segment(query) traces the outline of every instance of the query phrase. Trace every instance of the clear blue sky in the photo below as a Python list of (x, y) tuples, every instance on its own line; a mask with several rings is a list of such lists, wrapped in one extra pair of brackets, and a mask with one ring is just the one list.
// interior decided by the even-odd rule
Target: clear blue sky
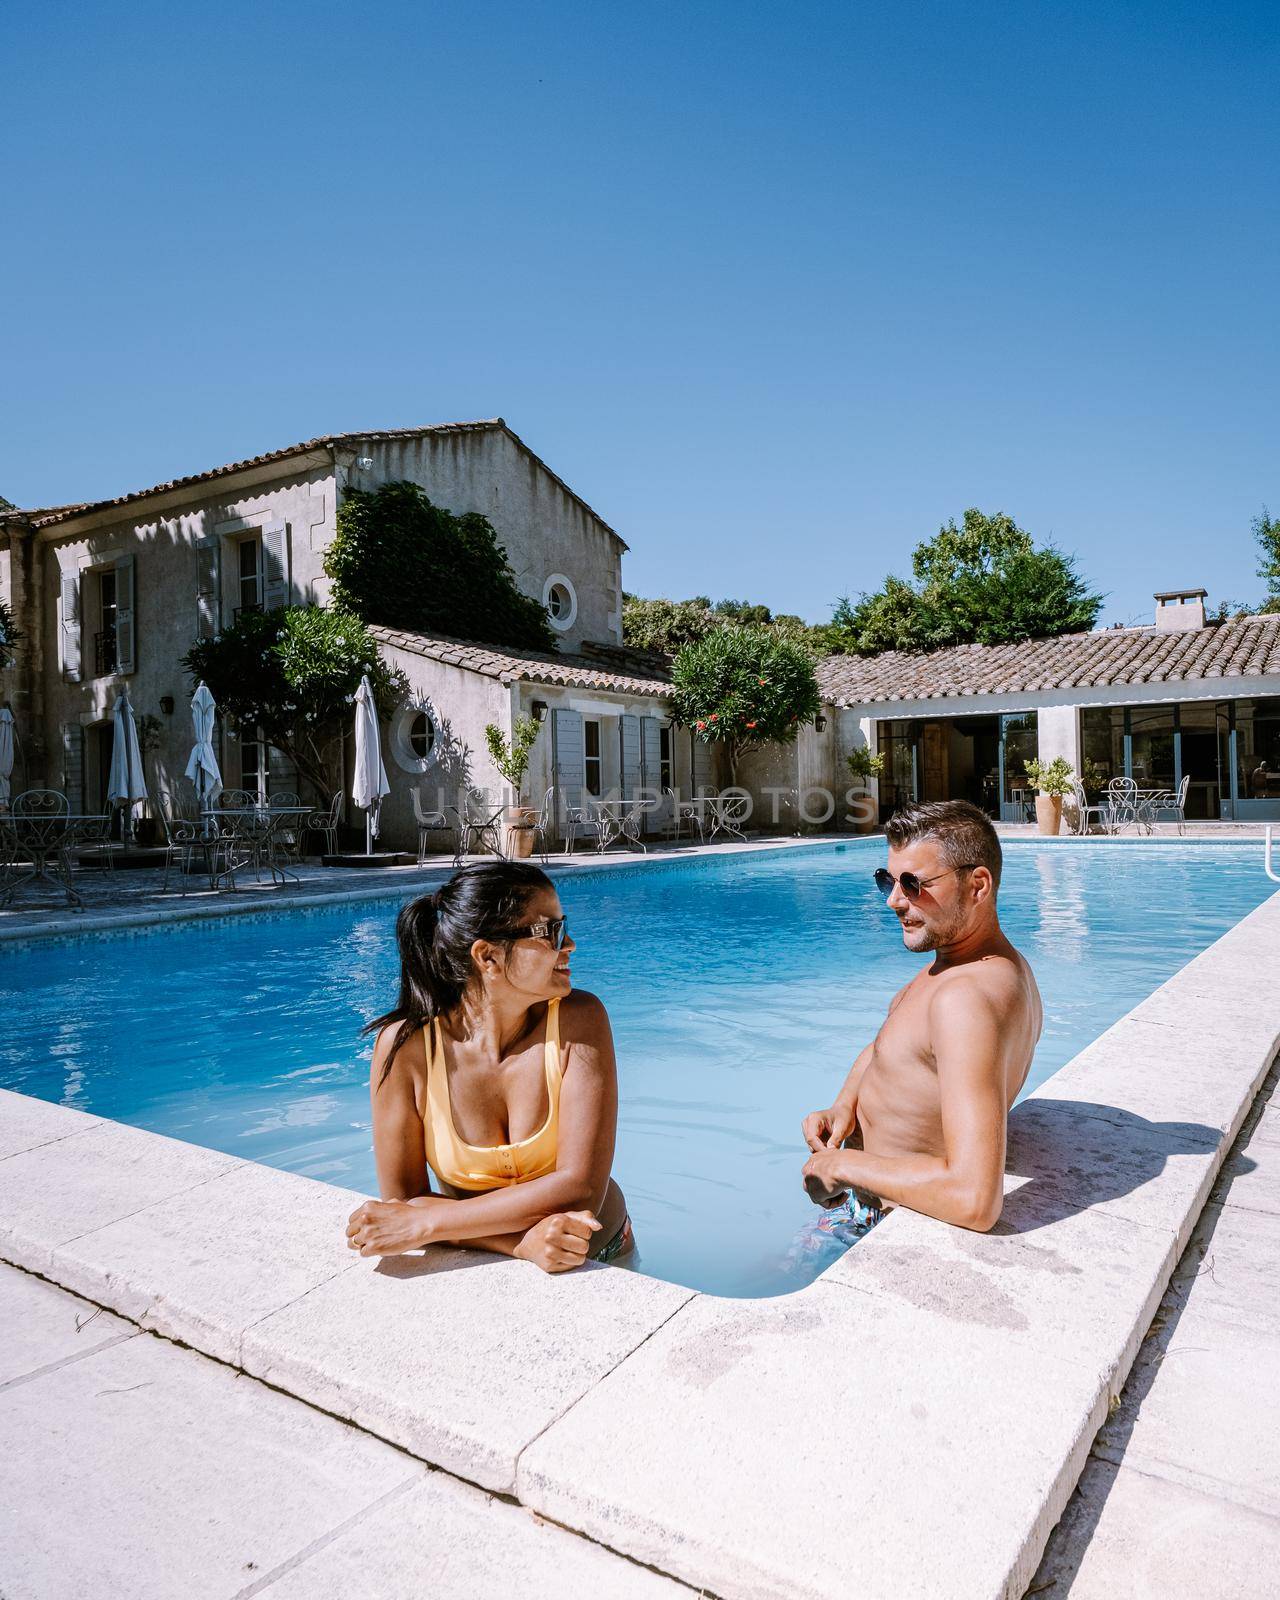
[(592, 3), (588, 4), (148, 4), (29, 6), (10, 36), (3, 125), (5, 246), (0, 254), (0, 493), (28, 505), (111, 495), (330, 431), (501, 415), (630, 541), (625, 581), (637, 593), (734, 595), (823, 619), (835, 598), (907, 569), (911, 546), (969, 505), (1006, 512), (1073, 553), (1107, 599), (1105, 621), (1137, 618), (1156, 589), (1202, 583), (1214, 598), (1260, 596), (1249, 522), (1265, 501), (1278, 511), (1280, 13), (1270, 4), (1121, 4)]

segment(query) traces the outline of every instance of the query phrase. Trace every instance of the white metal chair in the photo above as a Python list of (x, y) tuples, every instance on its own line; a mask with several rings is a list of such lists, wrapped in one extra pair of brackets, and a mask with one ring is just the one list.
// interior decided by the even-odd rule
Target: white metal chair
[(503, 856), (500, 826), (502, 807), (494, 808), (489, 796), (482, 790), (468, 789), (460, 793), (458, 803), (450, 808), (456, 821), (457, 833), (454, 866), (459, 867), (467, 855), (489, 852), (498, 857)]
[[(1139, 827), (1144, 825), (1144, 821), (1139, 801), (1139, 786), (1134, 778), (1117, 776), (1108, 781), (1105, 804), (1107, 808), (1110, 825), (1108, 831), (1114, 833), (1131, 823)], [(1145, 824), (1149, 832), (1149, 824)]]
[(564, 851), (572, 855), (574, 842), (579, 836), (593, 841), (596, 849), (600, 850), (603, 834), (602, 821), (592, 802), (594, 798), (581, 789), (565, 792)]
[(549, 846), (554, 840), (556, 832), (556, 805), (557, 789), (552, 785), (545, 792), (534, 827), (533, 847), (544, 863), (548, 860), (550, 852)]
[(417, 827), (417, 865), (424, 864), (428, 851), (428, 843), (430, 832), (451, 832), (451, 826), (443, 810), (427, 808), (424, 803), (421, 785), (414, 785), (411, 790), (413, 806)]
[(324, 840), (324, 854), (334, 856), (337, 852), (337, 827), (343, 799), (342, 791), (334, 791), (328, 806), (313, 810), (303, 821), (303, 830), (321, 834)]
[(1148, 799), (1146, 809), (1152, 822), (1160, 812), (1173, 812), (1180, 835), (1185, 833), (1185, 807), (1190, 781), (1190, 774), (1184, 774), (1176, 791), (1165, 791), (1154, 794)]
[(1109, 813), (1106, 804), (1089, 804), (1083, 783), (1079, 779), (1075, 779), (1072, 786), (1076, 814), (1075, 819), (1074, 830), (1077, 835), (1087, 835), (1090, 830), (1090, 817), (1095, 815), (1103, 832), (1109, 831)]

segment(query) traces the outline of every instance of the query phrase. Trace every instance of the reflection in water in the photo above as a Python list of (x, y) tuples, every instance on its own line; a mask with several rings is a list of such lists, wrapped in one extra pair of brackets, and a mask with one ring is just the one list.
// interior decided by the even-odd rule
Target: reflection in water
[[(874, 839), (847, 846), (563, 877), (559, 886), (579, 944), (575, 977), (608, 1004), (618, 1049), (621, 1105), (615, 1172), (626, 1193), (647, 1272), (719, 1293), (784, 1293), (814, 1274), (845, 1242), (810, 1204), (800, 1186), (802, 1116), (829, 1102), (897, 989), (920, 969), (869, 878), (883, 847)], [(130, 940), (127, 999), (117, 974), (118, 940), (88, 939), (0, 953), (0, 1014), (22, 1022), (0, 1032), (0, 1085), (367, 1192), (376, 1192), (369, 1128), (368, 1078), (372, 1044), (360, 1028), (395, 1000), (394, 900), (222, 923), (180, 925)], [(1086, 848), (1023, 844), (1008, 849), (1000, 900), (1006, 927), (1035, 966), (1048, 1021), (1028, 1085), (1032, 1088), (1259, 901), (1270, 888), (1250, 848), (1161, 844)]]

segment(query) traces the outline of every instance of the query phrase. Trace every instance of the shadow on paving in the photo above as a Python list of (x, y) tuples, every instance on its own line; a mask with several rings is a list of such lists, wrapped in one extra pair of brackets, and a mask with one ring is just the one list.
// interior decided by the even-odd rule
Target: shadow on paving
[[(1081, 1486), (1096, 1462), (1110, 1469), (1122, 1464), (1143, 1404), (1160, 1375), (1162, 1363), (1187, 1303), (1190, 1289), (1212, 1246), (1213, 1231), (1196, 1231), (1179, 1261), (1123, 1389), (1123, 1407), (1113, 1401), (1111, 1421), (1100, 1431), (1080, 1480), (1050, 1538), (1038, 1570), (1024, 1594), (1024, 1600), (1067, 1600), (1118, 1476), (1111, 1470), (1105, 1490), (1094, 1489), (1089, 1497), (1082, 1495)], [(1273, 1065), (1236, 1140), (1224, 1160), (1223, 1169), (1208, 1198), (1202, 1216), (1228, 1198), (1233, 1182), (1256, 1168), (1256, 1163), (1242, 1156), (1280, 1078), (1280, 1058)], [(1147, 1129), (1174, 1130), (1198, 1125), (1148, 1123), (1134, 1116), (1128, 1120)], [(1106, 1456), (1099, 1455), (1097, 1446), (1105, 1433)]]
[(1154, 1122), (1112, 1105), (1038, 1098), (1020, 1103), (1009, 1117), (1007, 1172), (1027, 1181), (1006, 1195), (1001, 1220), (992, 1231), (997, 1234), (1028, 1233), (1129, 1194), (1162, 1175), (1170, 1156), (1205, 1153), (1217, 1146), (1221, 1131), (1211, 1126), (1182, 1122)]

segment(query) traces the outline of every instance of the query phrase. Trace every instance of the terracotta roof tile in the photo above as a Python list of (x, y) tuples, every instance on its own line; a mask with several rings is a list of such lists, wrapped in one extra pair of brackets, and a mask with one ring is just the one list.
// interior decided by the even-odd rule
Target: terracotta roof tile
[(1233, 676), (1280, 676), (1280, 614), (1237, 619), (1186, 632), (1158, 632), (1153, 628), (1116, 629), (994, 646), (964, 645), (927, 653), (886, 652), (872, 657), (832, 656), (821, 661), (816, 672), (823, 697), (838, 705), (859, 705), (890, 701), (1001, 694)]
[(660, 698), (670, 692), (670, 681), (654, 673), (639, 675), (602, 669), (600, 663), (585, 656), (509, 649), (476, 642), (373, 626), (369, 630), (377, 641), (444, 663), (461, 667), (509, 684), (518, 681), (565, 687), (593, 689)]
[(256, 467), (328, 447), (438, 435), (502, 431), (573, 500), (626, 548), (625, 542), (586, 501), (574, 491), (500, 418), (405, 428), (379, 429), (325, 435), (198, 473), (180, 477), (137, 491), (98, 501), (31, 511), (16, 510), (2, 515), (27, 519), (36, 527), (52, 526), (85, 512), (90, 513), (132, 503)]

